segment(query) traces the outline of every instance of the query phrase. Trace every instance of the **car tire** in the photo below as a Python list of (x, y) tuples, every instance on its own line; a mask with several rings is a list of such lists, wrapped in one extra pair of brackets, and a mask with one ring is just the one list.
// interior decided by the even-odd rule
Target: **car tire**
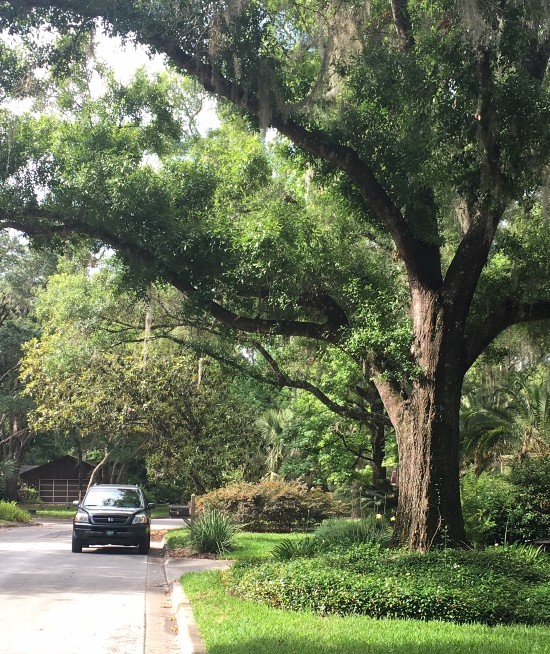
[(139, 554), (143, 554), (146, 555), (149, 553), (150, 547), (150, 536), (147, 536), (144, 540), (139, 543)]
[(77, 540), (73, 533), (72, 540), (72, 552), (75, 553), (81, 553), (82, 551), (82, 546), (81, 542)]

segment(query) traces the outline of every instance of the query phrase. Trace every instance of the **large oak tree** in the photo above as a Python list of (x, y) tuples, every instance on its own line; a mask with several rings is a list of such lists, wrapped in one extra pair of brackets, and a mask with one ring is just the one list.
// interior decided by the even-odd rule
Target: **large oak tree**
[[(400, 492), (396, 532), (400, 542), (425, 550), (445, 532), (448, 543), (465, 541), (459, 494), (459, 406), (463, 377), (474, 361), (505, 328), (517, 322), (550, 317), (547, 229), (543, 212), (535, 210), (536, 195), (547, 180), (550, 155), (550, 102), (548, 80), (550, 17), (544, 1), (505, 0), (492, 4), (470, 0), (374, 0), (369, 3), (323, 1), (184, 2), (164, 0), (118, 3), (107, 0), (13, 0), (0, 3), (7, 24), (50, 23), (74, 31), (99, 19), (107, 31), (129, 36), (166, 55), (175, 68), (196, 78), (204, 87), (286, 136), (307, 157), (320, 187), (339, 184), (343, 207), (359, 215), (363, 230), (354, 243), (368, 240), (373, 251), (387, 253), (388, 266), (400, 267), (407, 292), (411, 340), (408, 361), (397, 366), (387, 340), (371, 338), (369, 305), (351, 312), (359, 278), (342, 280), (337, 291), (320, 283), (302, 294), (294, 316), (274, 311), (275, 304), (263, 303), (260, 314), (222, 293), (210, 295), (182, 246), (180, 259), (166, 256), (160, 267), (165, 278), (218, 322), (242, 333), (295, 336), (348, 349), (363, 362), (364, 376), (373, 380), (397, 434), (400, 463)], [(135, 224), (121, 231), (122, 219), (114, 226), (111, 198), (106, 196), (102, 226), (90, 219), (85, 197), (65, 206), (51, 194), (46, 201), (5, 201), (1, 210), (3, 224), (21, 228), (29, 234), (69, 228), (91, 233), (153, 266), (160, 253), (158, 237), (135, 238)], [(191, 204), (209, 189), (188, 189)], [(339, 261), (332, 261), (337, 278)]]

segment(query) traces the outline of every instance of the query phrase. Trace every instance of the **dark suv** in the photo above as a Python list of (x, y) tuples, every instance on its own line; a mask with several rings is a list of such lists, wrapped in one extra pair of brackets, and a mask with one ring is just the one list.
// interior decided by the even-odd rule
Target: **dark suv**
[(75, 502), (78, 509), (73, 521), (72, 546), (72, 552), (82, 552), (83, 547), (108, 544), (119, 545), (138, 546), (140, 554), (148, 554), (150, 546), (150, 511), (155, 505), (151, 503), (147, 504), (142, 490), (139, 486), (123, 485), (98, 484), (89, 488), (81, 503)]

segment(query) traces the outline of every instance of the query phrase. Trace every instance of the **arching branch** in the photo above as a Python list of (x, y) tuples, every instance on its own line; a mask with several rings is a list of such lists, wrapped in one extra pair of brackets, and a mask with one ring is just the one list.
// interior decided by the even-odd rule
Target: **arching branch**
[(2, 210), (0, 214), (0, 227), (8, 227), (20, 230), (32, 237), (77, 232), (96, 238), (127, 257), (151, 269), (163, 268), (162, 278), (178, 290), (200, 309), (231, 329), (248, 333), (268, 335), (299, 336), (316, 340), (334, 342), (338, 340), (338, 332), (347, 322), (345, 315), (334, 303), (329, 303), (328, 297), (314, 299), (316, 307), (323, 302), (327, 315), (327, 320), (323, 323), (308, 321), (260, 318), (240, 315), (228, 309), (218, 302), (206, 296), (185, 278), (183, 273), (168, 265), (153, 252), (144, 248), (127, 231), (123, 237), (110, 231), (104, 226), (99, 226), (83, 217), (76, 217), (66, 220), (62, 216), (48, 212), (41, 213), (39, 209), (17, 212)]
[(550, 319), (550, 301), (543, 301), (531, 303), (519, 303), (514, 300), (510, 299), (498, 307), (486, 318), (472, 330), (472, 334), (466, 343), (464, 363), (464, 371), (468, 370), (487, 347), (502, 333), (512, 325), (524, 322), (531, 322)]
[[(365, 202), (373, 213), (389, 232), (412, 280), (416, 283), (431, 288), (438, 288), (441, 283), (441, 271), (438, 248), (416, 236), (411, 230), (400, 209), (391, 197), (390, 193), (379, 181), (370, 162), (362, 158), (355, 149), (300, 123), (299, 117), (290, 115), (286, 109), (270, 108), (270, 125), (306, 152), (325, 161), (335, 169), (344, 172), (357, 187)], [(226, 99), (262, 120), (265, 114), (259, 95), (239, 82), (230, 79), (222, 73), (222, 68), (213, 64), (205, 42), (193, 32), (195, 41), (173, 25), (165, 30), (145, 28), (149, 16), (140, 13), (140, 7), (130, 6), (124, 11), (131, 16), (123, 23), (117, 12), (117, 5), (109, 0), (12, 0), (11, 4), (18, 9), (48, 9), (53, 7), (90, 19), (98, 18), (110, 22), (118, 33), (130, 34), (143, 44), (151, 46), (159, 52), (165, 54), (176, 68), (198, 80), (207, 91)], [(411, 34), (405, 0), (395, 0), (398, 22), (405, 34)], [(205, 25), (205, 34), (214, 25)]]

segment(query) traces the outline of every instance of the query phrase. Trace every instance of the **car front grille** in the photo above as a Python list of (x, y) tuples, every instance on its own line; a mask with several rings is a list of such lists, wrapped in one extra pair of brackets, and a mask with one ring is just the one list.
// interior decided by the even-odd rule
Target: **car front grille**
[(100, 515), (96, 514), (92, 514), (92, 520), (94, 524), (107, 526), (112, 525), (123, 525), (128, 523), (132, 516), (120, 515), (108, 515), (102, 514)]

